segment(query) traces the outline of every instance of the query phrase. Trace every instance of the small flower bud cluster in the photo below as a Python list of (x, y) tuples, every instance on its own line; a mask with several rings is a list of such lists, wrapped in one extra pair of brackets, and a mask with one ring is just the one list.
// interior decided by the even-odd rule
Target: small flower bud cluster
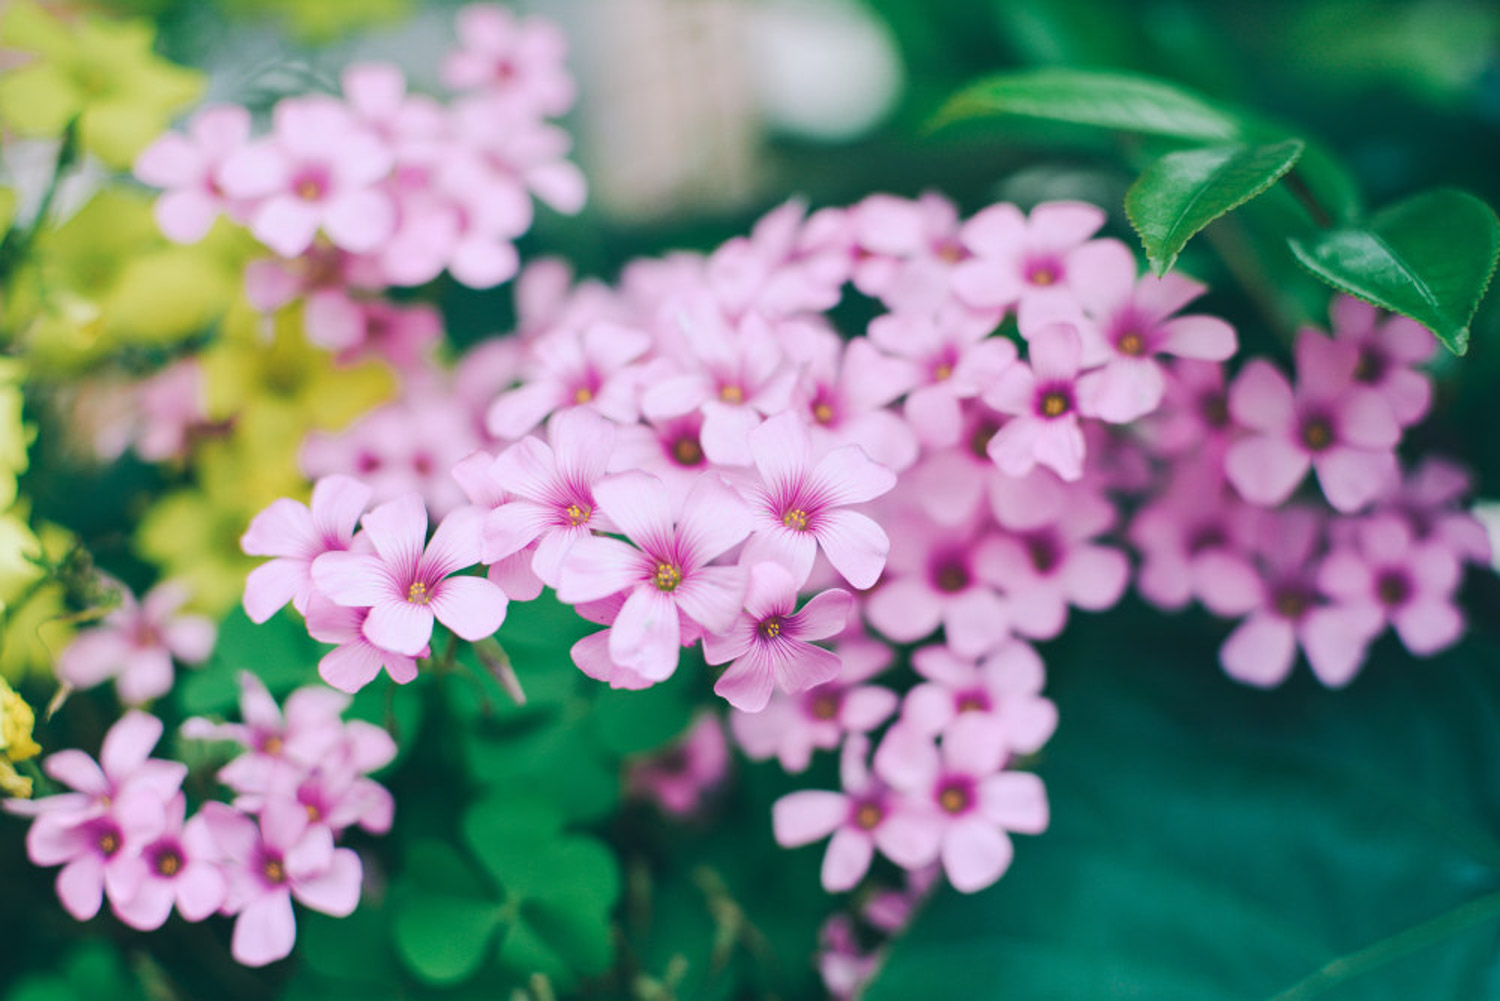
[(135, 709), (128, 712), (107, 733), (97, 762), (80, 750), (63, 750), (44, 759), (44, 772), (73, 791), (26, 801), (6, 801), (8, 811), (34, 818), (27, 837), (28, 856), (38, 866), (60, 866), (56, 886), (62, 906), (78, 921), (92, 919), (107, 898), (115, 916), (130, 927), (147, 931), (162, 927), (174, 909), (187, 921), (200, 921), (216, 913), (237, 917), (231, 947), (236, 960), (260, 966), (289, 955), (296, 937), (292, 901), (335, 917), (352, 913), (360, 897), (362, 866), (355, 851), (334, 846), (336, 838), (351, 825), (382, 834), (392, 825), (393, 803), (388, 791), (366, 776), (394, 759), (395, 745), (383, 729), (361, 722), (340, 720), (348, 698), (320, 687), (299, 690), (288, 698), (285, 716), (258, 679), (246, 673), (241, 677), (241, 725), (191, 720), (182, 728), (185, 736), (237, 742), (245, 749), (219, 772), (219, 779), (236, 794), (232, 804), (208, 801), (190, 818), (182, 786), (188, 770), (182, 763), (149, 757), (163, 733), (160, 719)]

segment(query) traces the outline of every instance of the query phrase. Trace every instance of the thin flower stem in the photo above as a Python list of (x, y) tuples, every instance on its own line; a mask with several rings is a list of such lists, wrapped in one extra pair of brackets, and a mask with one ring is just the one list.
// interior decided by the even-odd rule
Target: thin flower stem
[(1296, 169), (1293, 169), (1283, 176), (1281, 182), (1305, 209), (1314, 225), (1321, 229), (1328, 229), (1334, 224), (1333, 215), (1324, 207)]
[(1430, 947), (1472, 926), (1500, 918), (1500, 890), (1449, 910), (1433, 918), (1378, 941), (1364, 948), (1333, 959), (1311, 975), (1272, 997), (1269, 1001), (1302, 1001), (1322, 995), (1351, 979), (1372, 971), (1411, 953)]

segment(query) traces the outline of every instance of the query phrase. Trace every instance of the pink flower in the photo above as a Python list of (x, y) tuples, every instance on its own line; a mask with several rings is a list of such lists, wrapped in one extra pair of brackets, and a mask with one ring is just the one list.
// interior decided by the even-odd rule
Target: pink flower
[(672, 499), (674, 508), (678, 508), (709, 466), (701, 441), (703, 419), (701, 413), (693, 412), (681, 417), (630, 424), (617, 429), (615, 449), (609, 460), (609, 471), (613, 473), (635, 471), (649, 473), (662, 481)]
[[(454, 465), (449, 473), (472, 504), (485, 516), (512, 498), (506, 484), (496, 477), (495, 456), (481, 450), (472, 453)], [(536, 547), (533, 543), (510, 555), (491, 563), (486, 574), (512, 601), (531, 601), (541, 593), (544, 585), (531, 566)], [(481, 559), (483, 555), (483, 538), (481, 534)]]
[(1232, 356), (1238, 346), (1234, 330), (1220, 318), (1205, 315), (1171, 316), (1206, 290), (1204, 285), (1172, 272), (1163, 277), (1145, 276), (1136, 281), (1134, 261), (1127, 259), (1115, 275), (1100, 275), (1082, 292), (1091, 321), (1080, 325), (1086, 364), (1104, 364), (1092, 381), (1092, 406), (1103, 419), (1119, 423), (1132, 421), (1158, 408), (1164, 392), (1164, 369), (1154, 356), (1162, 354), (1218, 363)]
[(191, 595), (183, 582), (167, 581), (152, 589), (139, 604), (124, 586), (119, 584), (120, 606), (109, 613), (98, 627), (82, 631), (58, 657), (57, 673), (65, 682), (80, 688), (90, 688), (113, 676), (121, 700), (134, 706), (167, 693), (173, 684), (173, 658), (192, 664), (203, 663), (211, 653), (218, 633), (212, 621), (202, 616), (175, 614)]
[(46, 775), (75, 791), (32, 800), (6, 799), (3, 807), (16, 814), (48, 817), (63, 826), (72, 826), (102, 815), (115, 803), (136, 791), (143, 792), (164, 804), (178, 792), (187, 773), (186, 766), (178, 762), (149, 758), (163, 731), (161, 720), (140, 710), (128, 710), (106, 733), (97, 762), (81, 750), (69, 749), (50, 754), (42, 764)]
[(800, 611), (796, 611), (797, 582), (780, 564), (762, 562), (751, 565), (743, 612), (727, 631), (704, 635), (704, 657), (711, 666), (732, 662), (715, 684), (715, 692), (741, 711), (757, 712), (764, 708), (776, 686), (792, 695), (836, 678), (839, 672), (838, 656), (807, 641), (825, 639), (842, 631), (854, 606), (851, 594), (839, 589), (827, 590), (810, 599)]
[(936, 311), (949, 296), (953, 269), (972, 256), (959, 240), (958, 210), (943, 196), (928, 191), (914, 201), (883, 194), (870, 195), (849, 210), (849, 222), (857, 251), (851, 280), (861, 292), (879, 299), (894, 311)]
[(205, 804), (201, 813), (226, 862), (230, 888), (227, 906), (237, 916), (230, 949), (235, 959), (248, 966), (262, 966), (291, 954), (296, 932), (292, 899), (316, 911), (338, 917), (348, 916), (359, 903), (362, 873), (359, 856), (348, 848), (335, 848), (329, 828), (310, 822), (307, 811), (296, 801), (277, 800), (267, 803), (257, 822), (230, 807), (216, 802)]
[(156, 462), (185, 456), (195, 435), (210, 430), (206, 405), (206, 392), (202, 369), (196, 358), (188, 357), (169, 365), (139, 385), (140, 430), (135, 445), (137, 453), (145, 461)]
[(1159, 608), (1173, 611), (1184, 607), (1195, 597), (1216, 613), (1225, 614), (1217, 604), (1217, 596), (1227, 588), (1239, 591), (1253, 588), (1258, 575), (1250, 558), (1263, 510), (1246, 504), (1229, 488), (1221, 470), (1212, 465), (1183, 464), (1169, 486), (1136, 513), (1129, 527), (1129, 537), (1142, 559), (1136, 582), (1140, 594)]
[(388, 195), (375, 186), (390, 173), (393, 163), (391, 149), (355, 120), (344, 105), (331, 97), (312, 96), (282, 99), (273, 110), (273, 135), (243, 147), (229, 157), (218, 174), (221, 186), (231, 196), (257, 202), (250, 214), (250, 228), (258, 240), (283, 257), (293, 257), (308, 249), (321, 227), (337, 247), (357, 253), (373, 250), (393, 232), (394, 211)]
[(1466, 470), (1445, 459), (1430, 457), (1423, 460), (1391, 491), (1380, 500), (1378, 508), (1398, 513), (1407, 521), (1418, 540), (1439, 539), (1464, 560), (1480, 566), (1490, 566), (1492, 553), (1488, 535), (1483, 525), (1463, 505), (1463, 500), (1473, 489), (1471, 477)]
[(796, 695), (774, 694), (766, 708), (757, 713), (733, 711), (730, 718), (732, 734), (745, 752), (754, 761), (775, 756), (787, 772), (802, 772), (810, 764), (813, 750), (837, 748), (848, 733), (868, 733), (883, 722), (897, 709), (897, 695), (887, 688), (863, 683), (889, 667), (893, 655), (890, 646), (864, 638), (840, 642), (834, 651), (840, 662), (840, 676)]
[(479, 561), (480, 514), (473, 508), (461, 508), (444, 519), (424, 549), (428, 516), (418, 495), (408, 494), (373, 509), (361, 518), (363, 530), (375, 547), (373, 554), (327, 552), (313, 563), (313, 577), (318, 588), (341, 606), (370, 608), (361, 632), (376, 647), (415, 657), (428, 645), (435, 619), (463, 638), (474, 642), (493, 634), (504, 620), (508, 600), (504, 593), (486, 578), (450, 575)]
[(794, 792), (777, 799), (772, 808), (773, 831), (778, 845), (794, 848), (831, 836), (821, 870), (822, 885), (829, 893), (851, 890), (867, 872), (876, 850), (909, 871), (929, 864), (937, 858), (939, 847), (936, 827), (925, 820), (922, 807), (900, 796), (871, 774), (866, 764), (870, 742), (861, 735), (850, 735), (841, 754), (841, 792), (806, 790)]
[(1266, 361), (1255, 359), (1245, 366), (1230, 388), (1229, 408), (1236, 421), (1254, 433), (1230, 445), (1226, 458), (1226, 474), (1243, 497), (1253, 503), (1274, 506), (1287, 499), (1311, 466), (1315, 469), (1325, 496), (1334, 508), (1347, 514), (1368, 505), (1397, 475), (1393, 449), (1401, 434), (1388, 403), (1376, 392), (1353, 382), (1354, 354), (1310, 329), (1295, 342), (1299, 383), (1295, 393), (1282, 375)]
[(247, 750), (220, 770), (218, 780), (240, 793), (265, 792), (276, 773), (286, 770), (305, 772), (346, 741), (341, 715), (350, 703), (349, 696), (317, 685), (296, 690), (287, 698), (285, 716), (261, 680), (246, 670), (239, 674), (241, 724), (215, 724), (198, 716), (185, 721), (180, 732), (189, 739), (233, 741)]
[(746, 561), (775, 560), (788, 569), (798, 585), (808, 579), (819, 547), (836, 570), (855, 588), (869, 588), (879, 578), (891, 543), (885, 533), (870, 517), (844, 509), (850, 505), (869, 501), (890, 491), (897, 484), (894, 473), (870, 460), (857, 445), (836, 448), (813, 464), (808, 431), (796, 413), (782, 412), (749, 433), (749, 447), (762, 482), (747, 491), (757, 524), (746, 551)]
[(716, 714), (702, 713), (672, 747), (629, 765), (625, 784), (632, 795), (654, 801), (668, 814), (684, 817), (697, 813), (710, 793), (722, 784), (728, 772), (729, 759), (728, 748), (722, 724)]
[(529, 344), (530, 359), (523, 369), (523, 385), (501, 395), (490, 407), (485, 420), (490, 433), (503, 440), (521, 439), (554, 412), (564, 408), (587, 407), (619, 423), (633, 423), (637, 418), (637, 374), (633, 366), (651, 347), (650, 339), (645, 333), (609, 322), (597, 322), (581, 330), (559, 329)]
[(1153, 449), (1172, 456), (1190, 452), (1216, 454), (1224, 451), (1235, 428), (1229, 410), (1223, 365), (1215, 363), (1180, 359), (1168, 368), (1162, 404), (1142, 426)]
[(676, 520), (665, 487), (654, 477), (639, 473), (626, 473), (600, 481), (593, 489), (603, 510), (638, 549), (611, 538), (595, 537), (576, 540), (563, 567), (558, 597), (567, 604), (594, 601), (629, 592), (610, 632), (608, 652), (613, 662), (657, 682), (674, 672), (684, 631), (683, 619), (713, 633), (729, 628), (741, 609), (746, 589), (745, 571), (738, 567), (708, 566), (709, 562), (743, 540), (751, 528), (751, 517), (744, 505), (715, 474), (705, 475), (689, 494)]
[(1105, 213), (1095, 205), (1057, 200), (1036, 206), (1027, 218), (1014, 204), (1002, 203), (983, 209), (962, 226), (959, 238), (974, 257), (953, 269), (952, 285), (959, 298), (973, 307), (984, 309), (1009, 309), (1016, 306), (1023, 328), (1031, 329), (1037, 321), (1067, 314), (1100, 273), (1118, 272), (1123, 261), (1134, 271), (1133, 255), (1116, 240), (1088, 240), (1105, 223)]
[(460, 48), (449, 54), (441, 70), (445, 84), (454, 90), (484, 89), (499, 99), (540, 115), (557, 116), (567, 111), (573, 102), (576, 90), (564, 64), (567, 46), (566, 39), (554, 23), (540, 18), (518, 20), (508, 8), (492, 4), (472, 4), (458, 11), (457, 22)]
[(227, 884), (216, 863), (219, 850), (201, 815), (185, 821), (186, 799), (180, 793), (166, 806), (165, 825), (155, 839), (136, 852), (122, 857), (108, 877), (113, 912), (123, 922), (136, 930), (149, 931), (162, 927), (174, 906), (186, 921), (199, 922), (220, 909), (227, 895)]
[(740, 317), (752, 309), (778, 319), (801, 313), (823, 312), (837, 304), (850, 269), (849, 242), (842, 211), (824, 210), (804, 219), (806, 204), (794, 199), (769, 212), (757, 222), (748, 236), (732, 238), (716, 250), (706, 262), (706, 281), (713, 294), (731, 316)]
[(1458, 556), (1440, 540), (1417, 541), (1408, 525), (1394, 514), (1372, 516), (1359, 524), (1354, 532), (1356, 547), (1337, 548), (1324, 560), (1317, 576), (1321, 590), (1339, 603), (1363, 607), (1392, 624), (1406, 647), (1415, 656), (1429, 656), (1457, 642), (1463, 631), (1463, 617), (1454, 603), (1454, 594), (1462, 577), (1462, 565)]
[[(325, 655), (318, 664), (319, 674), (327, 684), (343, 692), (355, 693), (375, 679), (382, 669), (398, 684), (406, 684), (416, 679), (418, 669), (415, 657), (376, 647), (364, 637), (363, 628), (369, 609), (343, 607), (316, 594), (306, 613), (308, 633), (318, 642), (336, 644), (336, 649)], [(430, 650), (424, 646), (415, 656), (426, 657), (430, 655)]]
[(984, 402), (995, 410), (1014, 416), (988, 441), (987, 452), (1001, 471), (1012, 476), (1025, 476), (1038, 464), (1048, 467), (1067, 481), (1081, 478), (1086, 445), (1079, 424), (1080, 415), (1095, 416), (1086, 381), (1079, 378), (1082, 358), (1082, 342), (1075, 326), (1059, 322), (1041, 328), (1029, 340), (1029, 364), (1016, 364), (1007, 369), (985, 394)]
[(550, 446), (535, 438), (524, 438), (494, 459), (492, 475), (497, 482), (504, 483), (514, 498), (487, 513), (483, 527), (483, 558), (488, 564), (509, 557), (536, 543), (530, 567), (547, 586), (559, 586), (563, 565), (574, 543), (596, 531), (609, 532), (615, 530), (606, 511), (600, 510), (592, 488), (602, 479), (614, 445), (615, 425), (580, 408), (557, 413), (548, 426)]
[(962, 431), (955, 446), (929, 452), (911, 469), (905, 473), (906, 495), (912, 496), (925, 514), (942, 525), (956, 525), (970, 522), (977, 516), (992, 484), (1000, 475), (988, 453), (988, 444), (1007, 419), (976, 400), (966, 401), (962, 416)]
[(858, 445), (876, 462), (898, 472), (911, 466), (918, 456), (919, 443), (911, 427), (888, 406), (912, 387), (916, 372), (903, 360), (886, 357), (864, 337), (847, 343), (832, 332), (820, 331), (821, 336), (809, 336), (788, 351), (803, 370), (793, 406), (803, 411), (815, 451), (820, 455), (842, 445)]
[(243, 603), (251, 621), (262, 624), (289, 601), (305, 616), (314, 588), (310, 569), (314, 560), (325, 553), (349, 550), (357, 523), (372, 495), (369, 487), (350, 477), (336, 474), (322, 478), (314, 485), (310, 507), (288, 498), (276, 500), (252, 520), (240, 543), (247, 555), (275, 557), (249, 573)]
[(880, 958), (878, 954), (862, 950), (851, 915), (836, 912), (827, 918), (820, 929), (817, 962), (819, 973), (830, 996), (838, 1001), (853, 1001), (876, 974)]
[(954, 721), (942, 736), (940, 749), (913, 731), (896, 728), (887, 734), (875, 756), (875, 771), (892, 787), (926, 803), (925, 823), (940, 842), (940, 857), (949, 882), (960, 892), (973, 893), (999, 880), (1012, 860), (1013, 848), (1007, 832), (1040, 833), (1049, 825), (1049, 811), (1044, 786), (1035, 774), (1003, 771), (1008, 751), (1004, 735), (993, 719), (973, 713)]
[(1431, 332), (1411, 319), (1394, 315), (1383, 316), (1377, 307), (1349, 296), (1335, 296), (1330, 308), (1334, 337), (1338, 343), (1351, 345), (1358, 353), (1353, 372), (1354, 381), (1377, 391), (1390, 405), (1398, 424), (1405, 427), (1418, 423), (1426, 413), (1431, 402), (1432, 386), (1430, 379), (1413, 368), (1428, 361), (1437, 349), (1437, 343)]
[(237, 216), (246, 208), (229, 200), (216, 177), (223, 164), (250, 141), (251, 115), (245, 108), (232, 105), (209, 106), (197, 113), (189, 124), (187, 136), (172, 131), (162, 135), (141, 153), (134, 166), (135, 174), (143, 183), (167, 190), (155, 203), (154, 210), (159, 227), (168, 238), (179, 243), (195, 243), (206, 236), (219, 214), (226, 210)]
[(869, 328), (869, 341), (888, 353), (907, 360), (915, 371), (910, 381), (916, 387), (908, 393), (904, 408), (905, 417), (924, 444), (932, 448), (956, 444), (961, 428), (961, 401), (977, 397), (1014, 367), (1017, 354), (1014, 343), (1004, 337), (989, 337), (996, 325), (996, 317), (975, 315), (950, 304), (934, 314), (887, 314), (872, 321)]
[(1263, 562), (1263, 578), (1242, 591), (1227, 579), (1218, 585), (1221, 591), (1216, 600), (1222, 614), (1249, 613), (1220, 647), (1220, 661), (1226, 672), (1236, 680), (1262, 688), (1280, 684), (1291, 671), (1300, 644), (1317, 679), (1330, 689), (1346, 685), (1359, 669), (1370, 641), (1380, 630), (1383, 618), (1377, 607), (1328, 604), (1317, 586), (1314, 557), (1322, 526), (1315, 512), (1290, 506), (1265, 520), (1262, 539), (1258, 548)]
[(940, 646), (923, 647), (913, 655), (912, 666), (926, 681), (914, 687), (905, 695), (899, 725), (928, 737), (942, 733), (958, 719), (970, 714), (989, 717), (1010, 751), (1017, 754), (1035, 754), (1051, 736), (1057, 725), (1057, 706), (1040, 695), (1046, 675), (1042, 661), (1031, 646), (1018, 640), (1006, 643), (977, 664)]

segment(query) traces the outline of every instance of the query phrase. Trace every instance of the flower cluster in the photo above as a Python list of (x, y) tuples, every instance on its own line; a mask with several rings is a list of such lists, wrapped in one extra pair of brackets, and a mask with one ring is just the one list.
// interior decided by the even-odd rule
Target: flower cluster
[(383, 834), (392, 822), (393, 802), (385, 789), (366, 776), (393, 760), (396, 746), (384, 730), (362, 722), (340, 720), (348, 699), (324, 688), (301, 689), (287, 699), (285, 716), (258, 679), (244, 673), (240, 682), (243, 723), (218, 725), (193, 719), (183, 726), (185, 736), (236, 742), (244, 749), (219, 772), (219, 779), (236, 794), (232, 804), (209, 802), (189, 818), (183, 786), (186, 765), (150, 757), (164, 730), (160, 719), (138, 710), (128, 711), (107, 733), (97, 762), (80, 750), (62, 750), (44, 759), (45, 774), (73, 791), (5, 805), (9, 811), (34, 818), (26, 840), (29, 857), (38, 866), (60, 866), (55, 887), (65, 910), (80, 922), (96, 915), (107, 897), (114, 916), (136, 930), (153, 930), (164, 924), (174, 909), (187, 921), (200, 921), (216, 913), (237, 916), (231, 947), (237, 961), (259, 966), (289, 955), (296, 936), (292, 900), (336, 917), (350, 914), (359, 901), (362, 869), (358, 855), (334, 841), (350, 825)]

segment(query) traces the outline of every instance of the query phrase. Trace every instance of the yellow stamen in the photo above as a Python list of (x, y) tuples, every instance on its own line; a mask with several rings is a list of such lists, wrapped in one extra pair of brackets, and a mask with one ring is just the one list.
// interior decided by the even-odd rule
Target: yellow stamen
[(671, 563), (658, 563), (653, 579), (654, 585), (663, 592), (671, 592), (681, 583), (683, 575), (680, 569)]
[(575, 390), (573, 397), (575, 404), (585, 404), (591, 402), (594, 398), (594, 394), (592, 390), (585, 386), (581, 386)]
[(744, 401), (744, 393), (742, 388), (736, 385), (728, 384), (721, 388), (719, 394), (721, 400), (728, 403), (735, 404), (742, 404)]
[(591, 516), (592, 508), (587, 504), (572, 503), (565, 510), (571, 526), (578, 526), (586, 524)]
[(799, 532), (807, 531), (809, 524), (809, 515), (804, 509), (792, 509), (785, 512), (782, 518), (784, 526)]
[(1058, 417), (1066, 413), (1069, 408), (1068, 398), (1062, 393), (1053, 391), (1044, 395), (1041, 407), (1043, 415), (1050, 418)]
[(424, 605), (428, 604), (431, 599), (427, 585), (421, 581), (417, 581), (410, 585), (407, 599), (409, 603)]
[(828, 403), (819, 403), (814, 406), (812, 411), (815, 419), (818, 423), (826, 425), (832, 422), (834, 415), (834, 410)]

